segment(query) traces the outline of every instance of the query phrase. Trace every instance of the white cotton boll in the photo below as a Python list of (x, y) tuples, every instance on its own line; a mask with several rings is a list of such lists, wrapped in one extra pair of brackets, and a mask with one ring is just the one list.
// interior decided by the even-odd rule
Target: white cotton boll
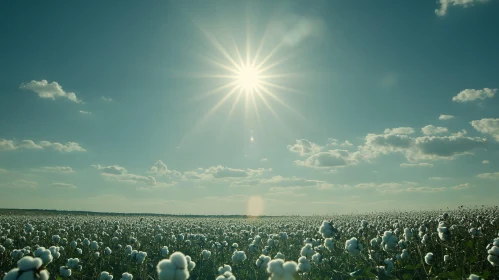
[(231, 272), (232, 270), (231, 266), (226, 264), (223, 264), (225, 265), (218, 268), (218, 273), (220, 274), (224, 274), (226, 272)]
[(66, 266), (72, 269), (73, 269), (77, 268), (79, 263), (79, 259), (77, 258), (69, 258), (66, 264)]
[(58, 242), (59, 244), (60, 239), (61, 239), (59, 235), (53, 235), (52, 238), (52, 242), (57, 244)]
[(146, 256), (147, 258), (147, 253), (142, 251), (139, 251), (136, 256), (136, 259), (137, 263), (142, 264), (145, 260)]
[(345, 246), (345, 250), (347, 250), (350, 254), (355, 256), (359, 255), (361, 250), (363, 249), (362, 245), (358, 243), (358, 240), (354, 237), (350, 238), (352, 239), (346, 241)]
[(309, 272), (311, 269), (311, 265), (307, 258), (303, 256), (298, 259), (298, 270), (302, 272)]
[(266, 270), (271, 259), (270, 257), (264, 255), (260, 255), (258, 259), (256, 261), (256, 265), (259, 269)]
[(133, 275), (129, 273), (125, 272), (126, 273), (123, 273), (120, 280), (131, 280), (133, 279)]
[(232, 273), (227, 271), (227, 272), (223, 273), (225, 274), (220, 275), (215, 279), (217, 280), (236, 280), (236, 278)]
[(298, 267), (297, 263), (292, 261), (290, 261), (284, 262), (284, 261), (280, 259), (275, 259), (277, 260), (271, 260), (268, 265), (267, 272), (271, 274), (269, 280), (294, 280), (297, 273)]
[(78, 243), (76, 241), (72, 241), (70, 244), (71, 249), (72, 248), (76, 248)]
[(407, 249), (403, 249), (401, 255), (400, 253), (400, 258), (403, 260), (405, 260), (409, 258), (409, 251), (408, 253)]
[(412, 229), (406, 228), (404, 230), (404, 237), (407, 241), (408, 240), (412, 239), (413, 235), (413, 232), (410, 230)]
[(37, 257), (41, 259), (44, 265), (46, 265), (52, 262), (53, 258), (52, 253), (50, 250), (46, 249), (43, 247), (38, 247), (33, 253), (34, 257)]
[(308, 243), (301, 249), (300, 254), (301, 256), (305, 256), (307, 258), (311, 258), (315, 253), (315, 252), (312, 247), (312, 244)]
[(425, 263), (429, 265), (431, 265), (433, 262), (433, 257), (434, 259), (433, 253), (430, 252), (426, 254), (424, 258), (425, 259)]
[(495, 246), (492, 247), (492, 248), (488, 250), (488, 254), (487, 260), (494, 266), (499, 266), (499, 247)]
[(336, 232), (336, 229), (327, 221), (323, 221), (319, 229), (319, 233), (321, 234), (323, 238), (328, 238), (333, 237)]
[(331, 251), (332, 250), (334, 249), (335, 245), (335, 240), (332, 238), (326, 238), (324, 241), (324, 245), (327, 249)]
[(112, 252), (112, 250), (108, 247), (107, 246), (104, 250), (104, 254), (106, 255), (110, 255)]
[(439, 238), (443, 241), (449, 240), (451, 235), (450, 231), (447, 227), (441, 226), (440, 225), (437, 229)]
[[(3, 280), (32, 280), (36, 279), (41, 280), (49, 280), (49, 275), (48, 271), (44, 270), (39, 272), (39, 278), (35, 274), (35, 270), (39, 269), (42, 264), (42, 260), (38, 258), (34, 258), (30, 256), (27, 256), (22, 258), (22, 259), (18, 261), (18, 267), (11, 270), (6, 274)], [(26, 271), (21, 274), (20, 276), (21, 271)]]
[(99, 248), (99, 243), (98, 245), (97, 241), (92, 241), (90, 244), (90, 249), (93, 250), (98, 250)]
[(450, 262), (450, 256), (448, 255), (444, 255), (444, 262), (446, 263)]
[(384, 261), (385, 265), (385, 268), (388, 273), (390, 273), (393, 269), (394, 265), (393, 261), (389, 259), (385, 259)]
[[(169, 250), (167, 246), (163, 246), (160, 252), (161, 256), (164, 258), (166, 258), (168, 256), (169, 252)], [(131, 250), (131, 247), (130, 248)]]
[(396, 251), (396, 247), (397, 245), (398, 239), (396, 235), (390, 231), (385, 231), (383, 236), (382, 239), (382, 245), (384, 250), (388, 252), (392, 252)]
[(125, 250), (126, 254), (131, 254), (133, 250), (132, 246), (130, 245), (126, 245)]
[(4, 253), (6, 249), (4, 249), (6, 248), (1, 245), (0, 246), (0, 254)]
[(210, 258), (211, 254), (211, 252), (207, 250), (203, 250), (202, 252), (202, 256), (204, 260), (208, 260)]
[(280, 259), (285, 260), (285, 255), (283, 253), (279, 252), (274, 256), (274, 259)]
[(24, 255), (23, 251), (22, 250), (14, 249), (11, 253), (11, 257), (14, 259), (21, 259)]
[(110, 273), (106, 271), (102, 271), (104, 272), (101, 272), (99, 280), (111, 280), (113, 279), (113, 275), (109, 274)]
[(241, 263), (247, 258), (244, 251), (235, 251), (232, 256), (232, 262), (236, 264)]
[(319, 265), (321, 263), (322, 255), (319, 253), (317, 253), (312, 256), (312, 261), (317, 265)]
[(51, 246), (49, 249), (51, 253), (53, 258), (56, 259), (58, 259), (60, 256), (60, 248), (55, 246)]
[(69, 267), (65, 266), (61, 266), (59, 271), (61, 275), (61, 276), (66, 277), (72, 276), (71, 275), (71, 269)]
[(190, 256), (186, 255), (187, 267), (189, 271), (192, 271), (195, 267), (196, 263), (192, 261)]
[(97, 259), (100, 257), (100, 252), (94, 252), (93, 255), (94, 258)]
[(83, 254), (82, 253), (82, 249), (78, 248), (76, 250), (79, 255)]
[(176, 252), (171, 255), (169, 259), (161, 260), (157, 265), (157, 271), (159, 280), (186, 280), (190, 275), (187, 269), (187, 261), (186, 256), (180, 252)]
[(430, 236), (428, 234), (424, 234), (421, 241), (422, 243), (422, 244), (426, 245), (426, 243), (430, 241)]
[(85, 238), (82, 243), (84, 246), (89, 246), (91, 242), (90, 241), (88, 238)]
[(482, 278), (477, 275), (473, 274), (469, 274), (471, 275), (467, 278), (470, 280), (481, 280)]

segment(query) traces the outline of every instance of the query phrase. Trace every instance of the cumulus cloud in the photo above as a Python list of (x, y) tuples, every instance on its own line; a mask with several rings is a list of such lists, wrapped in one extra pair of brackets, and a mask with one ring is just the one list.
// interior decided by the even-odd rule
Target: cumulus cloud
[(499, 179), (499, 172), (494, 172), (496, 173), (482, 173), (477, 175), (478, 178), (487, 179)]
[(430, 177), (429, 180), (446, 180), (449, 178), (443, 177)]
[(87, 151), (78, 144), (79, 143), (74, 142), (70, 142), (63, 144), (56, 142), (45, 141), (41, 141), (37, 143), (31, 140), (22, 140), (19, 144), (12, 140), (8, 140), (2, 139), (0, 141), (0, 151), (4, 151), (15, 150), (20, 148), (25, 149), (36, 149), (40, 150), (45, 149), (50, 149), (55, 150), (61, 152), (85, 152)]
[(156, 174), (160, 176), (175, 176), (179, 177), (181, 176), (180, 172), (179, 172), (175, 170), (171, 170), (167, 168), (166, 164), (165, 164), (160, 160), (158, 160), (151, 168), (148, 172), (149, 173)]
[(325, 181), (317, 180), (311, 180), (297, 177), (293, 176), (293, 177), (274, 176), (270, 178), (255, 179), (232, 182), (231, 187), (256, 186), (263, 186), (271, 188), (275, 191), (282, 191), (278, 188), (286, 188), (297, 189), (301, 188), (314, 187), (320, 189), (329, 189), (333, 187), (333, 185)]
[(62, 173), (70, 173), (74, 172), (72, 168), (68, 166), (50, 166), (46, 167), (42, 167), (34, 170), (37, 171), (45, 172)]
[(268, 160), (268, 158), (264, 157), (265, 158), (261, 158), (260, 161), (261, 162), (267, 162)]
[(442, 114), (439, 116), (439, 120), (449, 120), (454, 118), (454, 116), (452, 115), (446, 115)]
[(447, 13), (448, 8), (451, 6), (460, 6), (466, 8), (472, 6), (477, 3), (484, 3), (489, 1), (487, 0), (438, 0), (437, 3), (439, 4), (439, 8), (435, 9), (435, 13), (439, 16), (445, 16)]
[(88, 111), (81, 110), (78, 112), (84, 115), (88, 115), (92, 114), (92, 113)]
[(482, 164), (489, 164), (489, 160), (484, 160), (483, 159)]
[(273, 169), (258, 168), (260, 169), (241, 169), (226, 167), (219, 165), (218, 166), (214, 166), (204, 169), (199, 167), (197, 170), (185, 172), (183, 175), (184, 179), (198, 179), (196, 180), (205, 179), (209, 180), (214, 179), (221, 179), (238, 178), (260, 176), (265, 172), (269, 172)]
[(487, 118), (479, 120), (474, 120), (470, 123), (475, 129), (476, 130), (484, 134), (487, 134), (491, 136), (497, 141), (499, 141), (499, 118)]
[(316, 153), (322, 150), (323, 147), (316, 144), (305, 139), (298, 139), (300, 140), (296, 140), (296, 143), (292, 145), (288, 145), (287, 148), (292, 152), (297, 153), (301, 156), (305, 156)]
[(305, 160), (296, 160), (295, 163), (300, 166), (319, 168), (327, 168), (342, 167), (358, 163), (357, 153), (352, 153), (346, 150), (335, 149), (323, 152), (314, 153)]
[(344, 142), (340, 142), (339, 140), (331, 138), (330, 139), (329, 137), (327, 146), (341, 147), (344, 148), (352, 147), (353, 145), (352, 143), (347, 140)]
[(408, 187), (406, 191), (411, 192), (441, 192), (446, 190), (446, 188), (444, 187), (410, 187), (409, 189)]
[(423, 162), (421, 163), (402, 163), (401, 162), (400, 167), (407, 167), (405, 168), (412, 167), (433, 167), (434, 165), (430, 163), (427, 163)]
[(36, 188), (38, 185), (38, 183), (34, 181), (24, 180), (26, 179), (19, 179), (21, 180), (17, 180), (11, 183), (12, 186), (16, 188)]
[(144, 183), (150, 185), (155, 185), (156, 181), (154, 177), (150, 176), (145, 176), (128, 173), (128, 171), (123, 167), (116, 165), (106, 166), (102, 166), (98, 164), (96, 165), (91, 165), (101, 172), (101, 175), (109, 179), (122, 182), (135, 183)]
[(287, 14), (279, 17), (272, 21), (269, 26), (269, 31), (275, 38), (280, 38), (283, 43), (288, 46), (295, 46), (308, 39), (315, 38), (319, 38), (325, 32), (326, 26), (323, 20), (320, 18), (307, 17), (294, 14)]
[(394, 152), (404, 152), (414, 145), (415, 140), (411, 137), (407, 135), (399, 134), (373, 134), (369, 133), (365, 138), (365, 144), (358, 148), (364, 156), (370, 158), (375, 157), (381, 154), (386, 154)]
[(101, 96), (101, 100), (105, 101), (106, 102), (111, 102), (114, 100), (110, 97)]
[(52, 183), (50, 186), (54, 188), (67, 189), (75, 189), (77, 188), (76, 185), (72, 184), (64, 183)]
[(427, 135), (431, 135), (444, 133), (448, 132), (448, 129), (444, 127), (439, 127), (431, 125), (427, 125), (421, 129), (423, 133), (423, 134)]
[(407, 135), (412, 134), (416, 131), (413, 128), (409, 127), (398, 127), (396, 128), (387, 128), (384, 130), (384, 134), (390, 134), (403, 135)]
[(0, 169), (0, 173), (8, 173), (8, 170), (1, 168)]
[(470, 185), (469, 183), (463, 183), (465, 184), (461, 184), (454, 186), (452, 186), (451, 189), (458, 190), (467, 189), (471, 186)]
[(66, 98), (74, 102), (79, 103), (83, 102), (76, 97), (75, 93), (71, 92), (67, 92), (63, 90), (61, 86), (55, 81), (50, 83), (46, 80), (37, 81), (33, 79), (31, 82), (20, 84), (20, 89), (33, 91), (33, 92), (37, 93), (40, 98), (45, 98), (54, 100), (57, 98)]
[(478, 100), (483, 100), (485, 99), (494, 97), (494, 96), (497, 91), (497, 89), (483, 88), (485, 89), (466, 89), (462, 91), (452, 98), (452, 101), (457, 102), (468, 102)]

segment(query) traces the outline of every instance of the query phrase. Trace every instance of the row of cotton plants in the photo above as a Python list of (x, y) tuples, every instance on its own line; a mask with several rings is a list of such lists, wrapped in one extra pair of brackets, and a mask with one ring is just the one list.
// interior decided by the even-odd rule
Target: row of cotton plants
[(392, 212), (351, 215), (337, 215), (326, 217), (270, 217), (254, 218), (192, 217), (82, 214), (26, 211), (0, 212), (0, 279), (76, 279), (124, 280), (185, 279), (363, 279), (499, 279), (499, 207), (466, 208), (461, 207), (451, 211)]

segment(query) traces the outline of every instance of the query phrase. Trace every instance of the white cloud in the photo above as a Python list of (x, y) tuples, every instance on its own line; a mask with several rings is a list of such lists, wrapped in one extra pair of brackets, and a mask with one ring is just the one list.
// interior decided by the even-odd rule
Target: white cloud
[(406, 156), (410, 159), (418, 160), (431, 159), (451, 159), (461, 155), (470, 154), (474, 149), (485, 148), (487, 143), (486, 139), (477, 137), (453, 136), (423, 136), (415, 139), (415, 149), (409, 152)]
[(446, 190), (446, 188), (444, 187), (410, 187), (409, 189), (408, 187), (406, 191), (411, 192), (441, 192)]
[(70, 173), (74, 172), (72, 168), (68, 166), (53, 166), (49, 167), (42, 167), (34, 170), (37, 171), (47, 172), (62, 173)]
[(110, 97), (101, 96), (101, 100), (105, 101), (106, 102), (111, 102), (114, 100)]
[(269, 26), (269, 31), (273, 37), (281, 39), (282, 43), (288, 46), (296, 46), (307, 39), (320, 37), (326, 31), (326, 25), (322, 19), (302, 16), (294, 14), (286, 14), (272, 21)]
[(53, 183), (49, 186), (56, 188), (65, 189), (76, 189), (77, 187), (77, 186), (73, 184), (61, 183)]
[(439, 120), (449, 120), (454, 118), (454, 116), (452, 115), (446, 115), (442, 114), (439, 116)]
[(494, 118), (496, 119), (490, 118), (487, 118), (479, 120), (474, 120), (470, 123), (475, 129), (476, 130), (482, 133), (491, 135), (497, 141), (499, 141), (499, 118)]
[(0, 139), (0, 151), (9, 151), (14, 150), (18, 148), (13, 140)]
[(483, 159), (482, 164), (489, 164), (489, 160), (484, 160)]
[(5, 169), (1, 168), (0, 169), (0, 173), (8, 173), (9, 171)]
[(370, 158), (376, 157), (381, 154), (386, 154), (394, 152), (405, 152), (414, 145), (415, 140), (408, 135), (396, 134), (373, 134), (369, 133), (365, 138), (365, 144), (358, 148), (365, 157)]
[(198, 180), (203, 179), (207, 180), (216, 179), (241, 178), (248, 177), (261, 176), (264, 172), (268, 172), (273, 169), (266, 169), (262, 168), (256, 169), (241, 169), (226, 167), (219, 165), (218, 166), (214, 166), (204, 169), (199, 167), (197, 170), (185, 172), (183, 175), (184, 179), (194, 179)]
[(471, 186), (470, 185), (469, 183), (463, 183), (465, 184), (455, 185), (457, 186), (452, 186), (451, 189), (458, 190), (467, 189)]
[(295, 162), (297, 165), (309, 167), (320, 168), (327, 168), (342, 167), (358, 163), (358, 153), (352, 153), (346, 150), (335, 149), (323, 152), (320, 152), (313, 154), (304, 160), (296, 160)]
[(391, 128), (393, 129), (387, 128), (384, 130), (384, 134), (388, 134), (403, 135), (407, 135), (412, 134), (416, 131), (413, 128), (409, 127), (399, 127), (395, 128)]
[(434, 165), (430, 163), (427, 163), (424, 162), (420, 163), (401, 163), (400, 166), (403, 167), (433, 167)]
[(476, 3), (484, 3), (488, 1), (489, 0), (438, 0), (439, 8), (435, 9), (435, 13), (439, 16), (445, 16), (447, 13), (447, 11), (450, 6), (460, 6), (466, 8), (475, 4)]
[(158, 160), (151, 168), (148, 172), (149, 173), (157, 174), (158, 175), (163, 176), (161, 175), (170, 176), (175, 176), (180, 177), (181, 175), (181, 173), (175, 170), (172, 170), (168, 169), (166, 165), (160, 160)]
[(478, 178), (487, 179), (499, 179), (499, 172), (494, 172), (496, 173), (482, 173), (477, 175)]
[(292, 152), (297, 153), (301, 156), (305, 156), (316, 153), (322, 150), (323, 147), (320, 146), (316, 144), (305, 139), (300, 139), (295, 141), (297, 142), (293, 145), (288, 145), (287, 148)]
[(84, 115), (88, 115), (92, 114), (92, 113), (88, 111), (81, 110), (78, 112)]
[(265, 157), (261, 159), (260, 158), (260, 162), (267, 162), (268, 160), (269, 159)]
[(446, 180), (449, 178), (443, 177), (430, 177), (429, 180)]
[(57, 98), (66, 98), (74, 102), (79, 103), (83, 102), (76, 97), (75, 93), (71, 92), (65, 92), (62, 88), (57, 82), (53, 82), (49, 83), (45, 80), (38, 81), (32, 80), (31, 82), (20, 84), (20, 89), (29, 90), (33, 91), (33, 92), (37, 93), (40, 98), (46, 98), (54, 100)]
[(105, 166), (101, 166), (99, 164), (95, 165), (91, 165), (100, 171), (102, 176), (115, 181), (133, 183), (133, 184), (142, 183), (150, 185), (155, 185), (156, 181), (154, 177), (150, 176), (145, 176), (128, 173), (128, 171), (123, 167), (117, 165)]
[(6, 151), (13, 150), (21, 148), (26, 149), (36, 149), (40, 150), (45, 149), (50, 149), (55, 150), (61, 152), (85, 152), (87, 151), (78, 144), (79, 143), (74, 142), (70, 142), (63, 144), (57, 142), (41, 141), (37, 143), (31, 140), (22, 140), (18, 145), (14, 140), (10, 140), (0, 139), (0, 151)]
[(431, 125), (427, 125), (421, 129), (424, 135), (430, 135), (444, 133), (448, 132), (448, 129), (444, 127), (439, 127)]
[[(333, 188), (333, 185), (321, 180), (312, 180), (296, 177), (295, 176), (291, 177), (276, 176), (269, 178), (255, 179), (233, 182), (230, 187), (255, 186), (263, 186), (273, 188), (293, 188), (297, 189), (310, 187), (314, 187), (318, 189), (328, 189)], [(275, 190), (283, 190), (281, 189), (272, 189)]]
[(466, 89), (462, 91), (457, 95), (452, 98), (452, 101), (457, 102), (468, 102), (478, 100), (483, 100), (487, 98), (491, 98), (494, 97), (494, 96), (497, 91), (497, 89), (483, 88), (485, 89)]
[(17, 180), (11, 183), (12, 186), (16, 188), (36, 188), (38, 185), (38, 183), (34, 181), (24, 180), (26, 179), (19, 179), (21, 180)]
[(330, 138), (329, 137), (327, 146), (335, 146), (345, 148), (354, 146), (353, 145), (353, 144), (347, 140), (344, 142), (343, 143), (336, 139)]

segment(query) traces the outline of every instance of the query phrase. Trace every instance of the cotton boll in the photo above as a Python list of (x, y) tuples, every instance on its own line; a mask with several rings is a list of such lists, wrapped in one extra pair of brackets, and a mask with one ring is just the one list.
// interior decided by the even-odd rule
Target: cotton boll
[(72, 248), (76, 248), (78, 243), (76, 241), (72, 241), (70, 244), (71, 249)]
[(93, 255), (94, 258), (97, 259), (100, 257), (100, 252), (94, 252)]
[(328, 238), (332, 237), (336, 234), (337, 230), (333, 227), (331, 223), (327, 221), (323, 221), (319, 229), (319, 233), (321, 234), (323, 238)]
[(279, 252), (274, 256), (274, 259), (280, 259), (285, 260), (285, 255), (283, 253)]
[(147, 258), (147, 253), (145, 252), (139, 251), (136, 256), (136, 262), (140, 264), (142, 264), (145, 260), (146, 256)]
[(4, 249), (6, 248), (1, 245), (0, 246), (0, 254), (4, 253), (6, 249)]
[(11, 253), (11, 257), (14, 259), (21, 259), (24, 255), (23, 251), (22, 250), (14, 249)]
[(363, 248), (362, 246), (355, 237), (350, 238), (352, 239), (346, 241), (345, 246), (345, 250), (346, 250), (352, 255), (356, 256), (360, 254), (360, 252)]
[(211, 254), (211, 252), (207, 250), (203, 250), (202, 252), (202, 256), (204, 260), (208, 260), (210, 258)]
[(450, 262), (450, 256), (448, 255), (444, 255), (444, 262), (446, 263)]
[(226, 264), (225, 265), (218, 268), (218, 273), (220, 274), (224, 274), (226, 272), (231, 272), (232, 270), (231, 266)]
[(110, 255), (112, 252), (112, 250), (108, 247), (107, 246), (104, 250), (104, 254), (106, 255)]
[(411, 240), (413, 236), (413, 232), (410, 230), (412, 229), (406, 228), (404, 230), (404, 238), (407, 240)]
[(429, 265), (431, 265), (433, 262), (433, 257), (434, 259), (433, 253), (430, 252), (426, 254), (424, 258), (425, 259), (425, 263)]
[(437, 229), (439, 238), (443, 241), (449, 240), (451, 235), (450, 230), (446, 227), (442, 226), (439, 226)]
[(317, 253), (312, 256), (312, 261), (317, 265), (319, 265), (320, 264), (322, 259), (322, 255), (319, 253)]
[(217, 280), (236, 280), (236, 278), (232, 273), (227, 271), (227, 272), (223, 273), (225, 274), (220, 275), (215, 279)]
[(311, 269), (311, 265), (307, 258), (303, 256), (298, 259), (298, 270), (302, 272), (309, 272)]
[(301, 249), (300, 254), (301, 256), (305, 256), (307, 259), (313, 257), (311, 256), (315, 254), (315, 252), (312, 247), (312, 244), (308, 243)]
[(388, 252), (392, 252), (396, 251), (396, 247), (397, 245), (398, 239), (396, 235), (390, 231), (385, 231), (383, 236), (381, 245), (382, 245), (384, 250)]
[(77, 249), (76, 248), (77, 254), (81, 255), (82, 253), (82, 249), (78, 248)]
[(126, 245), (125, 250), (126, 254), (128, 254), (128, 255), (132, 253), (133, 249), (131, 245)]
[(60, 256), (60, 248), (55, 246), (51, 246), (49, 249), (51, 253), (53, 258), (56, 259), (58, 259)]
[(92, 241), (90, 244), (90, 249), (93, 250), (97, 250), (99, 249), (99, 245), (96, 241)]
[(36, 257), (40, 258), (45, 266), (50, 263), (54, 259), (50, 250), (46, 249), (43, 247), (38, 247), (33, 253), (34, 257)]
[(385, 264), (385, 268), (389, 275), (392, 272), (394, 265), (393, 261), (389, 259), (385, 259), (384, 262)]
[(324, 245), (327, 249), (331, 251), (332, 250), (334, 249), (335, 245), (335, 240), (332, 238), (326, 238), (324, 241)]
[(473, 274), (469, 274), (471, 275), (467, 278), (470, 280), (481, 280), (482, 278), (477, 275)]
[(53, 235), (52, 238), (52, 242), (57, 244), (58, 242), (59, 244), (60, 239), (61, 239), (59, 235)]
[(488, 250), (488, 254), (487, 260), (494, 266), (499, 266), (499, 247), (495, 246), (492, 247), (492, 248)]
[[(6, 274), (3, 280), (32, 280), (36, 279), (43, 280), (49, 280), (49, 273), (44, 269), (39, 272), (37, 277), (35, 274), (35, 270), (38, 270), (42, 265), (42, 260), (38, 258), (34, 258), (30, 256), (26, 256), (17, 262), (18, 267), (11, 270)], [(22, 270), (24, 272), (21, 274)]]
[(126, 273), (123, 273), (120, 280), (131, 280), (133, 279), (133, 275), (129, 273), (125, 272)]
[(186, 256), (180, 252), (176, 252), (171, 255), (169, 259), (161, 260), (157, 265), (157, 271), (159, 280), (186, 280), (190, 275), (187, 269), (187, 261)]
[(290, 261), (284, 262), (284, 261), (280, 259), (275, 259), (277, 260), (271, 260), (268, 265), (267, 272), (271, 274), (269, 280), (294, 280), (296, 275), (297, 275), (298, 266), (296, 262)]
[(79, 259), (77, 258), (69, 258), (66, 264), (66, 266), (72, 269), (73, 269), (77, 268), (79, 263)]
[(99, 280), (111, 280), (113, 279), (113, 275), (110, 275), (109, 272), (105, 271), (104, 271), (102, 272), (101, 272)]
[(424, 234), (422, 238), (421, 242), (423, 245), (427, 245), (425, 244), (430, 241), (430, 236), (428, 234)]
[(61, 276), (66, 277), (72, 276), (71, 275), (71, 269), (69, 267), (65, 266), (61, 266), (59, 271), (61, 275)]
[(189, 271), (192, 271), (194, 268), (196, 264), (196, 263), (192, 261), (190, 256), (186, 255), (187, 266)]
[(244, 251), (235, 251), (232, 256), (232, 262), (235, 264), (242, 263), (245, 259), (246, 261), (246, 256)]
[(256, 261), (256, 265), (259, 269), (266, 270), (271, 259), (270, 257), (264, 255), (260, 255), (258, 259)]

